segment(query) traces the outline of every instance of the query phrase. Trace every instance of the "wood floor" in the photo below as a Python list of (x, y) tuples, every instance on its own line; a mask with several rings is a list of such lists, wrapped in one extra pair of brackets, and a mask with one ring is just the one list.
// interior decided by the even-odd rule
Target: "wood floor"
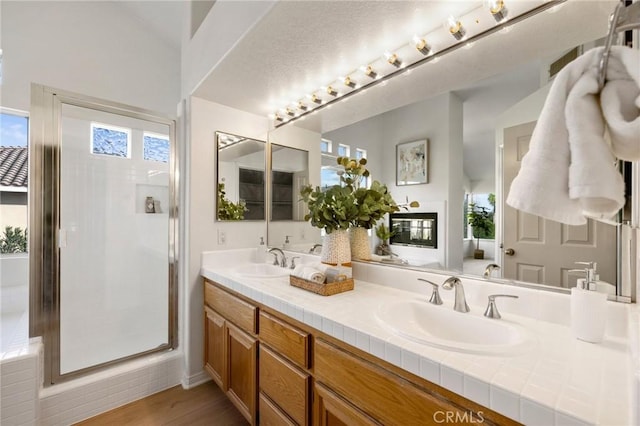
[(77, 424), (85, 426), (101, 426), (105, 425), (116, 426), (132, 425), (141, 426), (170, 425), (175, 426), (183, 425), (196, 426), (234, 426), (247, 425), (246, 421), (216, 384), (208, 382), (192, 389), (184, 390), (181, 386), (177, 386), (94, 417)]

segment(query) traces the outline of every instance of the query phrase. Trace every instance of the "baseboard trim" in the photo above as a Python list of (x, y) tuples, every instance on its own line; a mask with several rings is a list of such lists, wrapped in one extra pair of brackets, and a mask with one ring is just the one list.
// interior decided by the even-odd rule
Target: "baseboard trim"
[(211, 380), (211, 378), (205, 370), (201, 370), (201, 371), (195, 374), (190, 376), (184, 375), (181, 382), (183, 389), (189, 389), (207, 382)]

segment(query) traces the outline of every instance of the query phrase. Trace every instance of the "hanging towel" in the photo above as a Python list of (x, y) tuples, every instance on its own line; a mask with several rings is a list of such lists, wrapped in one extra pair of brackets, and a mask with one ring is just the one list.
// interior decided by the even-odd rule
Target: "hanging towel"
[(616, 46), (611, 49), (606, 83), (600, 97), (598, 82), (598, 65), (603, 48), (596, 48), (587, 52), (566, 66), (555, 78), (532, 136), (528, 152), (523, 158), (519, 174), (512, 183), (507, 200), (509, 205), (522, 211), (571, 225), (580, 225), (586, 223), (586, 217), (610, 217), (624, 205), (624, 182), (616, 167), (616, 158), (631, 160), (640, 156), (640, 54), (636, 50)]

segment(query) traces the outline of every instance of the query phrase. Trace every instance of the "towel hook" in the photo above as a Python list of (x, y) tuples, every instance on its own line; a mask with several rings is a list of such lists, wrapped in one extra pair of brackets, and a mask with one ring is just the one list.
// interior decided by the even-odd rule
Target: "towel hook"
[(600, 60), (599, 65), (598, 82), (600, 91), (603, 87), (605, 82), (608, 63), (611, 48), (617, 37), (617, 33), (623, 31), (640, 28), (640, 1), (627, 6), (625, 6), (623, 1), (620, 1), (616, 7), (612, 15), (610, 16), (608, 32), (605, 42), (605, 45)]

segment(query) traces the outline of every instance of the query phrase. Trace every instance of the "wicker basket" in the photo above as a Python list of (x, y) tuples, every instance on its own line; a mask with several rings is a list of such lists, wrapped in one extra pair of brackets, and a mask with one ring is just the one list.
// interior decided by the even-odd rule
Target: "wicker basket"
[(351, 278), (341, 281), (336, 281), (336, 282), (320, 284), (290, 275), (290, 285), (304, 289), (324, 296), (328, 296), (348, 291), (354, 289), (354, 280)]

